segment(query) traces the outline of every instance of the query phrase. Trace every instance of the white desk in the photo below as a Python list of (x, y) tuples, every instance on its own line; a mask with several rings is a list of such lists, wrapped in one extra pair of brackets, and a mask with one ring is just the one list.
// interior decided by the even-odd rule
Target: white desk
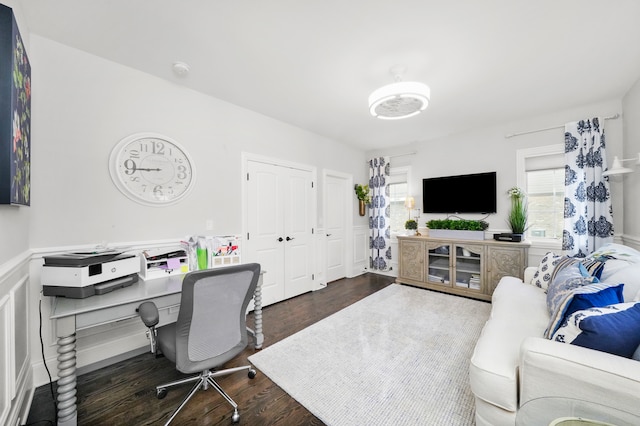
[[(58, 416), (58, 425), (77, 425), (76, 390), (76, 331), (100, 325), (137, 317), (136, 309), (143, 301), (152, 301), (157, 305), (160, 315), (159, 326), (175, 321), (175, 314), (170, 316), (170, 307), (174, 311), (180, 304), (183, 275), (171, 275), (166, 277), (145, 281), (141, 279), (129, 287), (118, 289), (106, 294), (94, 296), (83, 299), (73, 299), (62, 297), (55, 298), (50, 319), (56, 321), (58, 376), (57, 402)], [(254, 338), (256, 349), (261, 349), (264, 339), (262, 328), (262, 298), (261, 294), (262, 272), (254, 294), (254, 330), (249, 330)]]

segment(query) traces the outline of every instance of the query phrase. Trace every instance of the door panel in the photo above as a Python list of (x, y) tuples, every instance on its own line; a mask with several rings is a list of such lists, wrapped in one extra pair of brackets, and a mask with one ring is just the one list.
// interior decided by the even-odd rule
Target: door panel
[(262, 289), (264, 306), (284, 299), (284, 277), (282, 265), (284, 254), (284, 243), (277, 240), (284, 237), (282, 218), (283, 214), (282, 203), (276, 201), (281, 195), (280, 187), (282, 184), (279, 170), (267, 164), (256, 162), (248, 162), (248, 170), (250, 178), (248, 182), (248, 198), (247, 202), (248, 214), (248, 229), (249, 239), (247, 243), (246, 261), (260, 263), (264, 272)]
[(287, 169), (288, 174), (287, 195), (285, 204), (288, 208), (288, 214), (284, 217), (285, 234), (291, 239), (285, 242), (285, 279), (286, 285), (285, 294), (287, 298), (312, 290), (312, 258), (311, 254), (312, 240), (312, 226), (311, 222), (312, 214), (312, 181), (310, 172), (293, 169)]
[(345, 199), (347, 180), (343, 178), (327, 175), (324, 183), (326, 187), (325, 198), (326, 211), (325, 216), (325, 228), (327, 236), (327, 282), (335, 281), (346, 276), (345, 252), (346, 216), (345, 214), (348, 210)]

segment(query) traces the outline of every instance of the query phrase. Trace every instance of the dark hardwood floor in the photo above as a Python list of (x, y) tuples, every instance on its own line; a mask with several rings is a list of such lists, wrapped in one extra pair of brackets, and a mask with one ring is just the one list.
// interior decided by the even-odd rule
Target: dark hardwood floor
[[(162, 425), (191, 389), (191, 385), (184, 385), (172, 388), (163, 400), (156, 399), (155, 386), (183, 377), (166, 358), (155, 358), (150, 352), (83, 375), (77, 378), (78, 416), (78, 425)], [(277, 342), (385, 287), (393, 282), (395, 278), (369, 273), (358, 277), (332, 282), (324, 289), (299, 296), (264, 308), (263, 313), (263, 322), (265, 337), (263, 349)], [(218, 382), (237, 403), (241, 417), (239, 424), (252, 425), (322, 425), (321, 421), (290, 397), (266, 376), (259, 371), (257, 377), (251, 381), (245, 373), (237, 373), (220, 378)], [(175, 425), (206, 425), (231, 424), (232, 407), (214, 390), (200, 391), (191, 399), (174, 421)], [(43, 425), (54, 421), (54, 404), (48, 384), (36, 389), (27, 424)], [(251, 342), (246, 350), (224, 366), (229, 367), (247, 364), (247, 358), (255, 351)], [(253, 325), (253, 314), (248, 315), (249, 326)]]

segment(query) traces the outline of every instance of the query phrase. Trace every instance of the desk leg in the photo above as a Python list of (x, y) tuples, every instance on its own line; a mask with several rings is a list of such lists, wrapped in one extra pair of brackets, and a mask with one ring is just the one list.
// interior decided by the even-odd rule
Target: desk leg
[(264, 341), (264, 338), (262, 324), (262, 296), (261, 292), (262, 276), (261, 276), (254, 292), (254, 322), (255, 332), (254, 336), (255, 340), (255, 349), (261, 349)]
[(58, 368), (57, 395), (58, 426), (73, 426), (77, 425), (76, 386), (76, 338), (75, 333), (68, 336), (58, 338), (57, 342), (58, 346), (57, 353)]

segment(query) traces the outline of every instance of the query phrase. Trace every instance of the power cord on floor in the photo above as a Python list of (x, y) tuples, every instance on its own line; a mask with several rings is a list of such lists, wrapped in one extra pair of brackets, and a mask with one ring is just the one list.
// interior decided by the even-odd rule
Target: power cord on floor
[(42, 298), (40, 298), (39, 303), (39, 335), (41, 350), (42, 357), (44, 366), (47, 372), (49, 379), (49, 383), (52, 400), (54, 407), (54, 421), (48, 420), (38, 420), (34, 422), (27, 425), (28, 426), (39, 424), (45, 422), (48, 424), (55, 425), (57, 424), (57, 411), (56, 398), (54, 390), (52, 377), (47, 365), (44, 350), (44, 344), (42, 334), (42, 324), (43, 326), (42, 317)]

